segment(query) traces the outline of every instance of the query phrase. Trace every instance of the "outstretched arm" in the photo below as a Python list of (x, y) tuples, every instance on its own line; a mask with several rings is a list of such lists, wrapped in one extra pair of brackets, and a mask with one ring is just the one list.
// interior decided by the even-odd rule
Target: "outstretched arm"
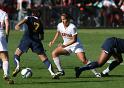
[(24, 19), (22, 20), (18, 23), (16, 24), (15, 29), (16, 30), (20, 30), (20, 26), (26, 22), (27, 20), (28, 19)]
[(59, 36), (59, 32), (57, 31), (52, 41), (50, 41), (49, 46), (50, 48), (52, 46), (58, 37)]
[(9, 19), (6, 19), (5, 22), (5, 26), (6, 38), (6, 39), (8, 43), (8, 39), (10, 30), (9, 23)]

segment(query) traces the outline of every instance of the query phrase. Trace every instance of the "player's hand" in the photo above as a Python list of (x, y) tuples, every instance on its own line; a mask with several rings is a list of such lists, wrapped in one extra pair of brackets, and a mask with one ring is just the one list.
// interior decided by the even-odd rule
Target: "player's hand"
[(66, 46), (61, 43), (59, 43), (58, 46), (59, 47), (65, 48)]
[(48, 46), (51, 47), (53, 44), (53, 42), (51, 41)]
[(15, 27), (15, 30), (19, 30), (20, 28), (17, 24)]

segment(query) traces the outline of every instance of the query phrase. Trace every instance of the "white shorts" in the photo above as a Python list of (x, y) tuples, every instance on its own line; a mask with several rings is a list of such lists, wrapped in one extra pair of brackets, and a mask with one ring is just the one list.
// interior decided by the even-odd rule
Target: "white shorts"
[(75, 52), (73, 53), (84, 52), (83, 46), (80, 44), (75, 45), (77, 46), (71, 45), (64, 48), (66, 50), (70, 53)]
[(0, 36), (0, 51), (8, 51), (7, 46), (6, 37), (4, 36)]

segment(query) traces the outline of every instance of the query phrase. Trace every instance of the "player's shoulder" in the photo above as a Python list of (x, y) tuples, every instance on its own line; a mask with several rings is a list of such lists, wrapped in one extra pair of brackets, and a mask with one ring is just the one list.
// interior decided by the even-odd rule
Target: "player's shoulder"
[(60, 24), (59, 22), (57, 26), (62, 26), (63, 24), (61, 21)]
[(77, 27), (72, 23), (70, 23), (71, 28), (72, 27)]
[(4, 15), (8, 15), (7, 14), (5, 11), (1, 10), (0, 9), (0, 14)]
[(76, 26), (72, 23), (70, 23), (69, 26), (69, 28), (74, 29), (76, 29)]

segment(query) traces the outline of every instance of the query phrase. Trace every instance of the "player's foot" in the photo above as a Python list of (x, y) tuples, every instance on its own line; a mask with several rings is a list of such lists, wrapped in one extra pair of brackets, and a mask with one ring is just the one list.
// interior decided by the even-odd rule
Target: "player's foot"
[(105, 74), (101, 73), (101, 77), (108, 77), (110, 75), (107, 73)]
[(14, 81), (12, 79), (11, 80), (9, 76), (3, 76), (4, 80), (5, 80), (9, 83), (7, 84), (14, 84)]
[(52, 75), (52, 79), (59, 79), (59, 76), (57, 75)]
[(12, 74), (13, 77), (16, 77), (17, 75), (21, 70), (19, 69), (15, 69)]
[(101, 76), (102, 78), (101, 73), (97, 73), (94, 75), (98, 78), (101, 78)]
[(63, 71), (60, 71), (56, 72), (56, 75), (59, 76), (64, 76), (65, 74), (65, 72)]
[(81, 70), (80, 72), (79, 67), (75, 67), (75, 74), (76, 78), (80, 78), (79, 77), (81, 73)]

